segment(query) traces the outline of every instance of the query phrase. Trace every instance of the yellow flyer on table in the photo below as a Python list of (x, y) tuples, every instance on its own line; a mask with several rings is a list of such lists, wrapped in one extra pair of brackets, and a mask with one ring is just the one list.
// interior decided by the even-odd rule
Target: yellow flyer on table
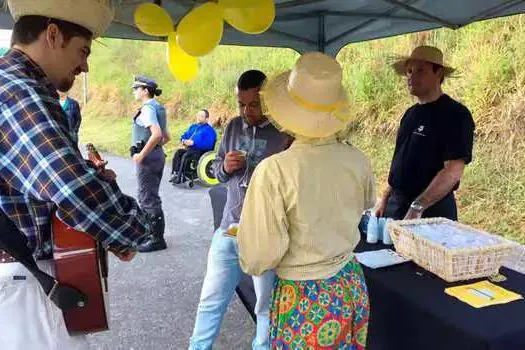
[(482, 281), (476, 283), (449, 288), (445, 289), (445, 293), (454, 297), (476, 308), (480, 308), (488, 306), (507, 303), (524, 298), (522, 296), (498, 286), (488, 281)]

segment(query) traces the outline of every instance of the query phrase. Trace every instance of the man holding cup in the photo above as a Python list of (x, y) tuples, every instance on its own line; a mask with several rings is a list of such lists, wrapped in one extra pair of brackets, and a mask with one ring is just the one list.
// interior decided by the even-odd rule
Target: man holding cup
[[(259, 90), (267, 77), (261, 71), (250, 70), (243, 73), (238, 80), (236, 88), (240, 116), (232, 119), (225, 129), (216, 160), (215, 173), (217, 179), (227, 187), (227, 198), (220, 228), (215, 232), (209, 252), (207, 269), (202, 288), (193, 334), (190, 340), (190, 349), (211, 349), (220, 329), (220, 324), (241, 277), (241, 273), (235, 229), (239, 221), (244, 198), (252, 173), (259, 162), (268, 157), (283, 150), (286, 144), (287, 136), (276, 129), (262, 113)], [(253, 349), (269, 349), (269, 304), (275, 276), (272, 270), (260, 276), (253, 277), (255, 293), (257, 298), (255, 313), (257, 317), (257, 332), (252, 344)]]

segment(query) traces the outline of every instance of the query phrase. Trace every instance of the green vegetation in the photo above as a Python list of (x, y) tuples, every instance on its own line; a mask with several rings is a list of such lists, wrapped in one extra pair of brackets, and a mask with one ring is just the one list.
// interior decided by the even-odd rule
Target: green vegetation
[[(407, 92), (402, 78), (396, 76), (389, 66), (396, 54), (405, 54), (418, 44), (436, 45), (443, 50), (451, 65), (459, 69), (457, 75), (444, 83), (445, 91), (469, 107), (476, 121), (475, 160), (467, 169), (458, 197), (462, 221), (525, 243), (525, 15), (473, 24), (456, 32), (445, 29), (350, 45), (339, 52), (338, 59), (344, 67), (345, 83), (355, 112), (356, 128), (352, 139), (373, 161), (380, 191), (384, 185), (393, 148), (395, 132), (402, 114), (414, 101)], [(190, 83), (176, 82), (170, 75), (165, 63), (165, 46), (161, 43), (136, 42), (117, 40), (102, 40), (95, 44), (89, 79), (90, 101), (83, 111), (84, 119), (81, 131), (81, 141), (92, 142), (109, 151), (123, 155), (127, 154), (131, 117), (138, 106), (133, 103), (129, 87), (134, 74), (148, 75), (156, 78), (164, 92), (160, 99), (168, 109), (171, 134), (176, 140), (199, 108), (208, 108), (218, 128), (235, 113), (234, 85), (239, 74), (246, 69), (261, 69), (271, 76), (290, 68), (298, 57), (297, 53), (286, 49), (221, 47), (201, 60), (200, 78)], [(169, 157), (178, 144), (175, 140), (168, 148)], [(81, 84), (74, 90), (77, 96)]]

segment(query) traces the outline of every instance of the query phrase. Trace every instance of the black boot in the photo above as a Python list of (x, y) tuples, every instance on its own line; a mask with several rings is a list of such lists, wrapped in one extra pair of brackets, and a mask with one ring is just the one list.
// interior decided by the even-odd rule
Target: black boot
[(178, 176), (178, 172), (173, 172), (175, 173), (172, 173), (169, 180), (168, 181), (172, 183), (173, 183), (177, 180)]
[(164, 215), (161, 210), (158, 214), (152, 214), (148, 215), (151, 221), (153, 231), (149, 238), (146, 242), (139, 246), (138, 251), (142, 253), (146, 252), (150, 252), (167, 249), (167, 245), (164, 236), (165, 224)]

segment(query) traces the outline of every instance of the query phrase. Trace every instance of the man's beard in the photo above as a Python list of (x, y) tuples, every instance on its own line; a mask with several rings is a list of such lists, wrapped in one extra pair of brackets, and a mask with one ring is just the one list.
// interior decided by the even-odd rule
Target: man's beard
[(60, 91), (63, 92), (67, 92), (72, 88), (74, 83), (74, 79), (72, 80), (64, 80), (60, 82), (58, 87), (56, 88)]

